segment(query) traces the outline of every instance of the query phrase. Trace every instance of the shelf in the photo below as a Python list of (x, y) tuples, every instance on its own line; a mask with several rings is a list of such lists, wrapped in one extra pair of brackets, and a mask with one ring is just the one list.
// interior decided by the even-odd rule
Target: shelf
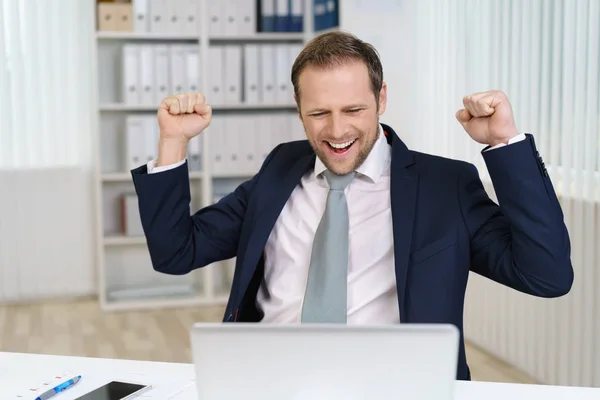
[(205, 296), (193, 296), (195, 297), (183, 298), (146, 298), (135, 300), (111, 301), (107, 301), (103, 308), (105, 311), (126, 311), (150, 309), (154, 310), (164, 308), (194, 307), (201, 306), (225, 306), (228, 300), (228, 296), (217, 296), (213, 298), (209, 298)]
[(107, 31), (96, 31), (96, 38), (104, 40), (157, 40), (180, 41), (199, 41), (199, 36), (197, 35), (173, 33), (159, 33), (137, 32), (133, 32), (117, 31), (113, 32)]
[(251, 172), (241, 173), (213, 173), (210, 178), (217, 179), (248, 179), (254, 176), (258, 171), (249, 171)]
[(252, 42), (256, 41), (260, 42), (267, 41), (265, 42), (274, 41), (304, 41), (304, 34), (301, 32), (260, 32), (250, 35), (223, 35), (213, 36), (209, 37), (209, 41), (215, 41), (213, 42), (223, 41), (232, 42), (230, 41), (241, 42)]
[[(106, 173), (102, 174), (102, 181), (107, 182), (132, 182), (132, 175), (128, 172), (124, 172), (122, 173)], [(200, 171), (190, 171), (189, 174), (190, 179), (197, 180), (204, 178), (204, 173)]]
[[(290, 103), (284, 104), (242, 104), (220, 105), (213, 105), (213, 111), (242, 110), (292, 110), (296, 109), (296, 104)], [(158, 105), (133, 105), (118, 103), (108, 103), (100, 105), (100, 111), (115, 112), (142, 112), (146, 111), (156, 112), (158, 108)]]
[[(96, 34), (97, 39), (106, 40), (157, 40), (180, 41), (200, 41), (199, 35), (192, 34), (170, 33), (131, 32), (119, 31), (98, 31)], [(301, 32), (258, 32), (258, 33), (247, 35), (221, 35), (208, 37), (210, 41), (234, 41), (238, 42), (271, 41), (304, 41), (304, 34)]]
[(143, 237), (133, 237), (117, 235), (110, 236), (104, 236), (104, 244), (107, 246), (120, 246), (141, 245), (146, 245), (146, 238), (142, 236)]

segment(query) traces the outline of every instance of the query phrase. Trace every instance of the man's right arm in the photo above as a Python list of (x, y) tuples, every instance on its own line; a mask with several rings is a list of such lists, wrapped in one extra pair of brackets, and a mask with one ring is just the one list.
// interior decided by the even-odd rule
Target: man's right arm
[(187, 163), (165, 171), (147, 174), (144, 166), (132, 171), (133, 180), (138, 197), (140, 216), (154, 270), (168, 274), (181, 275), (214, 262), (235, 257), (242, 224), (248, 202), (257, 177), (244, 183), (218, 203), (203, 208), (191, 216), (190, 207), (191, 196)]
[(132, 171), (132, 175), (139, 202), (140, 215), (154, 269), (167, 274), (182, 275), (215, 262), (231, 258), (236, 255), (243, 221), (252, 192), (263, 171), (278, 150), (277, 146), (267, 157), (260, 170), (253, 178), (243, 183), (217, 203), (203, 208), (190, 216), (190, 196), (189, 171), (185, 158), (180, 165), (171, 164), (156, 168), (150, 173), (146, 164)]
[(131, 171), (138, 198), (140, 216), (153, 266), (158, 271), (169, 274), (181, 275), (220, 260), (231, 258), (236, 254), (241, 228), (249, 199), (257, 178), (256, 177), (244, 183), (217, 204), (206, 207), (190, 216), (190, 192), (189, 173), (186, 161), (186, 152), (189, 141), (207, 128), (210, 123), (212, 109), (205, 101), (204, 95), (197, 93), (189, 93), (167, 97), (161, 104), (157, 113), (160, 136), (158, 147), (158, 159)]

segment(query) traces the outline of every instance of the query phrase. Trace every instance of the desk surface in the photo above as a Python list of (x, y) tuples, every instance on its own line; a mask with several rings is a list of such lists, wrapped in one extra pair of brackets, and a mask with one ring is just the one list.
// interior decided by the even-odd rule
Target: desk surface
[[(12, 400), (18, 398), (17, 393), (26, 393), (27, 388), (49, 379), (56, 374), (66, 373), (80, 374), (84, 377), (81, 382), (67, 392), (53, 398), (57, 400), (67, 400), (83, 394), (110, 380), (121, 380), (153, 384), (153, 389), (140, 399), (196, 400), (193, 364), (184, 364), (123, 360), (57, 356), (33, 354), (9, 353), (0, 353), (0, 387), (2, 391), (2, 399)], [(497, 383), (479, 382), (460, 382), (456, 383), (455, 400), (519, 400), (523, 399), (564, 400), (600, 400), (600, 388), (589, 388)]]

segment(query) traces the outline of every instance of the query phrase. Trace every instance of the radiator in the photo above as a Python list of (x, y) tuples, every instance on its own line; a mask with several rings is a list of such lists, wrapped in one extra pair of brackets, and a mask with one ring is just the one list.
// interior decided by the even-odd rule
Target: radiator
[[(582, 176), (572, 182), (570, 190), (558, 180), (557, 189), (575, 195), (581, 199), (562, 195), (560, 200), (565, 214), (565, 220), (570, 233), (575, 280), (572, 290), (567, 296), (557, 299), (542, 299), (522, 294), (474, 274), (470, 276), (465, 309), (465, 334), (466, 338), (526, 373), (541, 383), (577, 386), (600, 386), (600, 249), (600, 185), (596, 176), (591, 181)], [(494, 198), (492, 188), (487, 184), (488, 189)]]
[(50, 168), (46, 169), (28, 169), (0, 170), (0, 302), (13, 302), (87, 295), (95, 293), (94, 224), (94, 213), (92, 193), (92, 173), (88, 170), (73, 168)]

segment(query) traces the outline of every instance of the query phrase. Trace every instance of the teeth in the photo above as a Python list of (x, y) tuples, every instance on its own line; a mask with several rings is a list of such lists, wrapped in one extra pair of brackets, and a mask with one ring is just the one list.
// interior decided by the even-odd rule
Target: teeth
[(347, 147), (354, 143), (355, 139), (344, 143), (337, 144), (329, 142), (328, 142), (331, 147), (338, 149), (342, 149)]

